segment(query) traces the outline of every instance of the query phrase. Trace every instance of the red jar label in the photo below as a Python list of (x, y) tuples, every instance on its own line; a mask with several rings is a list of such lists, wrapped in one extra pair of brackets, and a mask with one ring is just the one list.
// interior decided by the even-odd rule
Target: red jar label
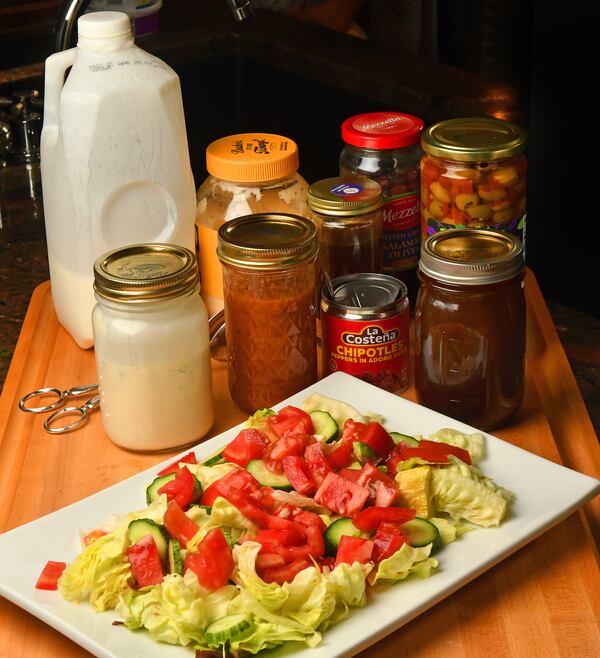
[(420, 252), (421, 237), (420, 220), (420, 197), (418, 192), (411, 192), (387, 201), (383, 207), (383, 270), (390, 273), (411, 269), (417, 266)]
[(334, 316), (324, 311), (321, 316), (322, 330), (322, 349), (324, 365), (324, 376), (340, 370), (391, 392), (398, 392), (406, 389), (409, 381), (409, 317), (407, 308), (404, 312), (388, 318), (372, 321), (351, 320)]

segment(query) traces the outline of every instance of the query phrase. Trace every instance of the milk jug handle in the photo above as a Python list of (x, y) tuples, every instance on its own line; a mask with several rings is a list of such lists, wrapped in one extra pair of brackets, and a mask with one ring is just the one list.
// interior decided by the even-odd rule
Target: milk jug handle
[(44, 118), (44, 127), (58, 127), (58, 119), (60, 95), (65, 79), (65, 73), (68, 68), (73, 65), (78, 48), (71, 48), (71, 49), (56, 53), (46, 59), (45, 68)]

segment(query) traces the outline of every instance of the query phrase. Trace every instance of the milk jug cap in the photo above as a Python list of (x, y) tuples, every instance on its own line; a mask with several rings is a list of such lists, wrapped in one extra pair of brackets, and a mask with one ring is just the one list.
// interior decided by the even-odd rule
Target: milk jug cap
[(100, 11), (83, 15), (78, 20), (78, 46), (82, 46), (113, 42), (132, 41), (133, 39), (130, 17), (123, 12), (109, 11)]

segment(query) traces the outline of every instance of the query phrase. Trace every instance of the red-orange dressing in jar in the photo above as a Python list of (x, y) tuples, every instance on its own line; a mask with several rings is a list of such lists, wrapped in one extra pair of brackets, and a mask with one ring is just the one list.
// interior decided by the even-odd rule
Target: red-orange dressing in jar
[(229, 388), (232, 398), (240, 408), (249, 413), (275, 404), (315, 382), (317, 377), (316, 323), (317, 239), (315, 226), (304, 218), (292, 215), (268, 213), (241, 217), (225, 223), (219, 230), (218, 254), (223, 266), (224, 295)]
[(496, 231), (469, 229), (454, 229), (435, 234), (423, 243), (419, 271), (421, 286), (416, 306), (415, 381), (419, 403), (483, 430), (489, 430), (504, 424), (514, 416), (522, 402), (524, 390), (526, 316), (523, 286), (524, 267), (521, 241), (516, 237)]

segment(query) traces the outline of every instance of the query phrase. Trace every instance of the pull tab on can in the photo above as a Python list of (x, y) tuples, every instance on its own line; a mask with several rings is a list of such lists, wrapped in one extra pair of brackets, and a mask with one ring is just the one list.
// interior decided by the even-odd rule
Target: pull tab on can
[(326, 286), (322, 289), (321, 310), (323, 373), (327, 375), (337, 371), (345, 372), (386, 390), (396, 393), (404, 391), (409, 385), (409, 319), (407, 290), (405, 284), (388, 275), (371, 273), (361, 273), (342, 276), (332, 280), (330, 288)]

